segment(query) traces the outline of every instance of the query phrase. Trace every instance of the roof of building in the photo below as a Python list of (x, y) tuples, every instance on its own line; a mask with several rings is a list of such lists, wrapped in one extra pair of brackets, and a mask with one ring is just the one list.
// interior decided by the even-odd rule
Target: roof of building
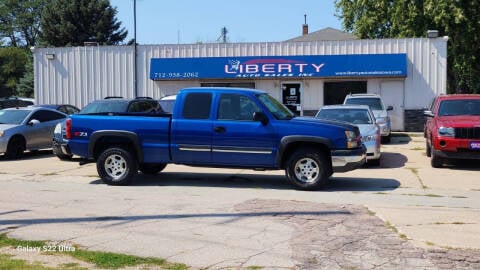
[(315, 41), (339, 40), (353, 40), (357, 38), (353, 35), (349, 33), (329, 27), (326, 28), (322, 29), (311, 33), (287, 40), (285, 41), (290, 42), (294, 42)]

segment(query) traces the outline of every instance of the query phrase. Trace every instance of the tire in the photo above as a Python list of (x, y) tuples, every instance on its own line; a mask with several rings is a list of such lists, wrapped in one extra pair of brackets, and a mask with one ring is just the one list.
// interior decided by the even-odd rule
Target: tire
[(380, 158), (376, 159), (367, 160), (367, 165), (376, 166), (376, 167), (380, 166)]
[(160, 163), (162, 164), (142, 164), (139, 166), (139, 170), (144, 174), (156, 174), (161, 171), (165, 168), (167, 164), (164, 164)]
[(439, 168), (443, 167), (443, 159), (437, 156), (433, 150), (431, 153), (431, 166), (434, 168)]
[(304, 148), (300, 148), (293, 153), (288, 160), (286, 166), (286, 174), (287, 178), (297, 189), (306, 190), (316, 190), (325, 186), (328, 180), (329, 173), (331, 170), (324, 154)]
[(431, 157), (431, 151), (432, 153), (431, 148), (431, 147), (429, 143), (428, 144), (428, 140), (426, 140), (426, 155), (427, 157)]
[(131, 183), (134, 177), (137, 173), (138, 169), (137, 161), (131, 153), (124, 149), (116, 147), (112, 147), (104, 150), (100, 155), (97, 160), (97, 171), (103, 182), (109, 185), (127, 185)]
[(391, 135), (389, 134), (390, 135), (381, 137), (381, 143), (388, 144), (391, 142)]
[(22, 156), (22, 155), (25, 150), (25, 145), (24, 140), (20, 137), (16, 136), (12, 138), (9, 140), (5, 154), (6, 159), (16, 159)]

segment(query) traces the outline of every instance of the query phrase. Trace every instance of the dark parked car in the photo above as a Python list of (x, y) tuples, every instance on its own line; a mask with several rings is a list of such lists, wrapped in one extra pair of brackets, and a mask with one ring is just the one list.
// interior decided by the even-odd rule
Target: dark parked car
[(42, 105), (32, 105), (32, 107), (40, 107), (53, 109), (64, 113), (68, 115), (77, 113), (81, 110), (80, 109), (72, 105), (66, 104), (46, 104)]
[[(120, 97), (106, 97), (108, 98), (93, 101), (80, 110), (77, 114), (102, 114), (133, 113), (163, 112), (160, 107), (158, 101), (147, 97), (141, 97), (133, 99), (127, 99)], [(65, 138), (65, 122), (63, 121), (56, 126), (53, 135), (53, 144), (52, 142), (53, 153), (59, 158), (63, 160), (69, 160), (72, 156), (67, 145), (67, 141)]]
[(10, 97), (6, 98), (0, 98), (0, 109), (10, 108), (21, 107), (26, 107), (35, 104), (34, 100), (30, 98), (14, 97)]
[(52, 133), (57, 123), (64, 121), (67, 115), (59, 111), (38, 107), (24, 107), (22, 108), (11, 108), (0, 110), (0, 153), (5, 153), (6, 158), (11, 159), (15, 159), (21, 156), (25, 150), (37, 150), (51, 147), (51, 139)]

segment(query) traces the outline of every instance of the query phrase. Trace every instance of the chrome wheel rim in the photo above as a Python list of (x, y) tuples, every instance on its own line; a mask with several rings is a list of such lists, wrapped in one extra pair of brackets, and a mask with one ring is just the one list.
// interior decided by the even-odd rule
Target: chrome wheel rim
[(105, 161), (104, 165), (106, 173), (110, 177), (115, 181), (120, 179), (127, 173), (128, 169), (127, 163), (125, 159), (122, 156), (118, 155), (110, 155)]
[(294, 170), (295, 170), (295, 175), (298, 180), (304, 183), (310, 183), (314, 182), (318, 178), (320, 170), (320, 169), (317, 162), (313, 159), (309, 158), (302, 158), (296, 162)]

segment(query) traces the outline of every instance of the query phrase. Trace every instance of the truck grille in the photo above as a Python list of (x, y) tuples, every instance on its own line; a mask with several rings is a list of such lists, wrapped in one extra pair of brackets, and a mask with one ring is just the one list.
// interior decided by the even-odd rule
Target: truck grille
[(480, 127), (471, 127), (467, 128), (455, 128), (455, 138), (468, 139), (480, 139)]

